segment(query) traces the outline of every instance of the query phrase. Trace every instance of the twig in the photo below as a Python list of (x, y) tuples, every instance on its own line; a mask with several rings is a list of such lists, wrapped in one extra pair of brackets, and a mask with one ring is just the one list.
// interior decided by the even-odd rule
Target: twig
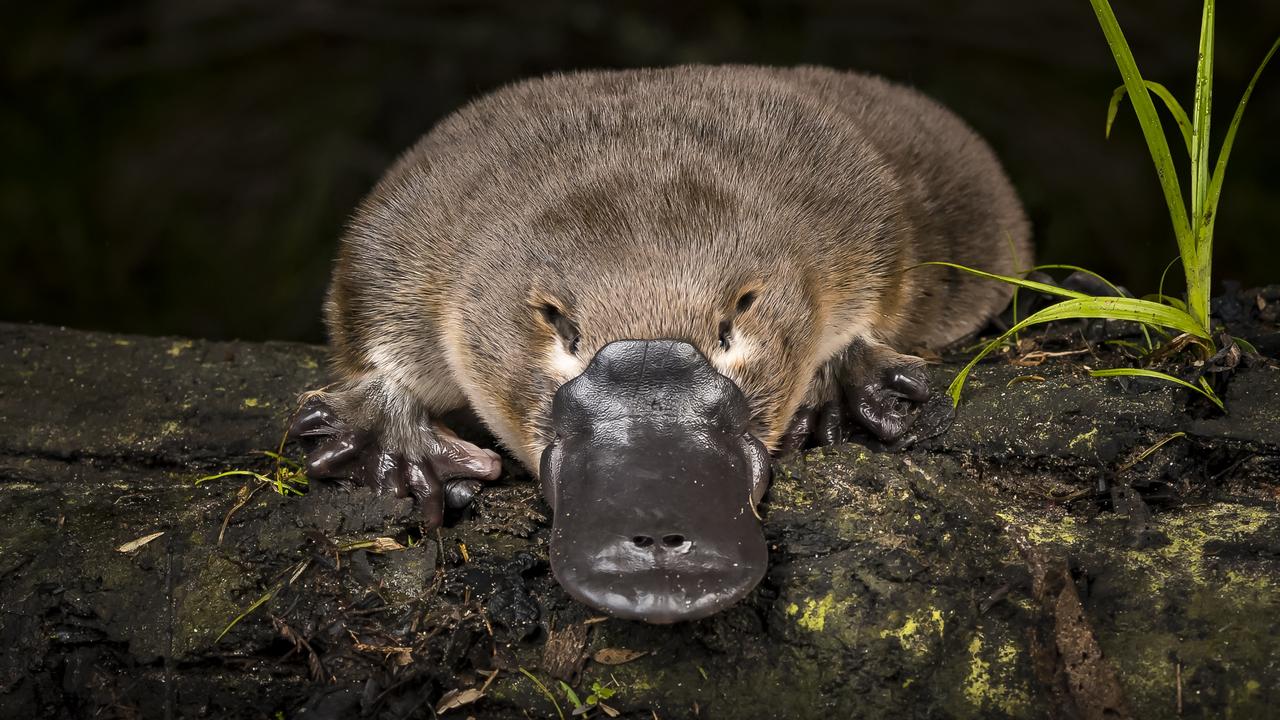
[(1176, 709), (1177, 715), (1181, 716), (1183, 708), (1182, 688), (1181, 667), (1180, 661), (1176, 661), (1175, 666), (1176, 692)]
[(1178, 431), (1167, 436), (1146, 449), (1135, 458), (1121, 467), (1116, 471), (1117, 475), (1126, 471), (1132, 468), (1147, 458), (1169, 442), (1177, 438), (1186, 436), (1186, 432)]

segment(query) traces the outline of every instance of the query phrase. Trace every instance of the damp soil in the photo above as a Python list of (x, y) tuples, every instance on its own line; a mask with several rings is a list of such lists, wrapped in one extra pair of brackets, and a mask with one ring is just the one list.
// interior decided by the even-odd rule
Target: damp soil
[[(1022, 346), (975, 369), (953, 421), (942, 393), (924, 409), (918, 443), (892, 452), (864, 439), (781, 458), (763, 512), (771, 556), (768, 577), (743, 603), (704, 621), (661, 627), (598, 617), (555, 586), (547, 566), (548, 513), (533, 482), (519, 472), (507, 474), (438, 532), (421, 535), (412, 503), (325, 484), (297, 497), (241, 475), (195, 484), (198, 477), (238, 468), (270, 474), (276, 462), (259, 451), (276, 449), (299, 392), (323, 384), (323, 348), (292, 344), (223, 343), (99, 334), (37, 326), (0, 325), (0, 717), (210, 718), (567, 718), (595, 687), (604, 689), (588, 716), (640, 718), (924, 718), (1267, 717), (1280, 698), (1280, 340), (1280, 287), (1230, 292), (1214, 304), (1217, 317), (1261, 352), (1211, 374), (1230, 411), (1225, 416), (1176, 386), (1155, 382), (1093, 379), (1086, 369), (1122, 363), (1141, 335), (1121, 325), (1065, 324), (1024, 336)], [(960, 365), (952, 358), (931, 367), (934, 388), (944, 388)], [(1166, 369), (1193, 374), (1198, 368), (1174, 357)]]

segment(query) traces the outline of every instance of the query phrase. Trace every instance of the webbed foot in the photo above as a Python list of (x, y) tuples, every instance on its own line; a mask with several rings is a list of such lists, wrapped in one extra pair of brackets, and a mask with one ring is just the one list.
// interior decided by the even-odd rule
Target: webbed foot
[(929, 399), (930, 393), (922, 362), (909, 356), (897, 356), (901, 360), (897, 364), (876, 368), (870, 368), (866, 374), (849, 378), (842, 387), (845, 403), (859, 423), (883, 442), (892, 442), (903, 436), (915, 421), (915, 410)]
[(403, 441), (389, 444), (386, 437), (348, 423), (323, 396), (317, 395), (306, 400), (296, 415), (288, 434), (302, 443), (306, 452), (305, 468), (307, 476), (352, 482), (400, 497), (414, 497), (423, 512), (425, 530), (441, 527), (445, 508), (456, 509), (466, 507), (478, 493), (483, 481), (496, 479), (501, 474), (501, 459), (496, 453), (463, 440), (441, 424), (423, 418), (399, 429)]
[(829, 445), (847, 442), (861, 430), (870, 433), (882, 443), (890, 444), (907, 438), (921, 407), (931, 396), (923, 361), (913, 356), (900, 354), (882, 345), (857, 341), (820, 372), (808, 403), (799, 409), (780, 445), (779, 452), (786, 452), (810, 445)]

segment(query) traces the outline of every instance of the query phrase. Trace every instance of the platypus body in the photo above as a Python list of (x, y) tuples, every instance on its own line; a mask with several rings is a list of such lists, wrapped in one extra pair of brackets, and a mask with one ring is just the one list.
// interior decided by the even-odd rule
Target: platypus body
[(939, 348), (978, 330), (1009, 301), (1007, 286), (919, 263), (943, 260), (1010, 275), (1032, 264), (1028, 226), (1015, 194), (989, 147), (954, 115), (917, 92), (875, 77), (826, 69), (686, 66), (672, 69), (584, 72), (530, 80), (482, 97), (444, 120), (398, 161), (359, 208), (343, 239), (326, 306), (336, 382), (307, 401), (294, 429), (308, 445), (309, 475), (351, 478), (420, 501), (427, 526), (440, 524), (444, 506), (465, 504), (482, 480), (498, 477), (500, 456), (458, 438), (435, 420), (444, 412), (470, 405), (509, 453), (538, 475), (554, 515), (549, 558), (557, 581), (577, 599), (616, 616), (661, 622), (704, 617), (742, 598), (765, 573), (767, 554), (755, 508), (769, 484), (769, 453), (801, 442), (837, 442), (855, 425), (888, 442), (904, 434), (929, 391), (915, 350)]

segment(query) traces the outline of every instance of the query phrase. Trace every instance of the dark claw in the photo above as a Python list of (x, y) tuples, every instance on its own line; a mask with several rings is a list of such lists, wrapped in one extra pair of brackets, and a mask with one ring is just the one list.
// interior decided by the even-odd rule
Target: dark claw
[(922, 367), (909, 365), (887, 368), (881, 374), (882, 380), (853, 386), (852, 392), (846, 391), (846, 401), (851, 407), (859, 422), (883, 442), (889, 443), (903, 436), (915, 421), (915, 408), (929, 399), (930, 395), (927, 376)]
[(406, 489), (419, 503), (423, 516), (424, 529), (430, 531), (443, 526), (444, 494), (442, 484), (429, 464), (425, 462), (411, 462), (404, 465), (406, 471), (404, 475)]
[(846, 429), (844, 409), (839, 402), (828, 402), (818, 412), (818, 417), (814, 430), (817, 443), (821, 445), (833, 445), (843, 443), (848, 439)]
[(501, 472), (501, 459), (495, 452), (479, 449), (453, 435), (448, 429), (424, 423), (420, 429), (426, 443), (424, 459), (409, 462), (401, 453), (384, 450), (371, 433), (354, 429), (337, 416), (331, 405), (314, 395), (301, 406), (289, 430), (289, 435), (301, 442), (306, 452), (305, 469), (309, 477), (352, 481), (382, 493), (391, 493), (400, 498), (413, 497), (419, 503), (427, 530), (442, 526), (445, 505), (452, 509), (464, 508), (478, 493), (483, 480), (497, 479)]
[(304, 403), (298, 412), (288, 434), (294, 438), (301, 438), (332, 434), (340, 423), (337, 419), (332, 409), (318, 397), (313, 396)]
[(352, 431), (335, 431), (336, 435), (322, 443), (308, 453), (306, 461), (306, 474), (311, 477), (324, 478), (346, 477), (350, 465), (368, 445), (368, 438), (365, 434)]
[(803, 449), (806, 445), (817, 423), (817, 408), (805, 406), (797, 410), (788, 429), (778, 445), (777, 452), (778, 456), (785, 455)]
[(405, 476), (405, 463), (402, 457), (386, 452), (376, 452), (361, 473), (358, 479), (362, 484), (378, 491), (391, 493), (400, 498), (408, 497), (409, 493)]
[(914, 403), (925, 403), (930, 397), (930, 391), (927, 377), (920, 368), (909, 367), (890, 370), (887, 374), (888, 378), (887, 386)]
[(478, 494), (483, 484), (480, 480), (468, 478), (450, 480), (444, 483), (444, 502), (446, 507), (452, 510), (460, 510), (470, 505)]
[(883, 442), (891, 442), (903, 434), (910, 426), (912, 420), (911, 407), (906, 401), (882, 387), (870, 386), (861, 389), (856, 400), (856, 412), (860, 422)]

